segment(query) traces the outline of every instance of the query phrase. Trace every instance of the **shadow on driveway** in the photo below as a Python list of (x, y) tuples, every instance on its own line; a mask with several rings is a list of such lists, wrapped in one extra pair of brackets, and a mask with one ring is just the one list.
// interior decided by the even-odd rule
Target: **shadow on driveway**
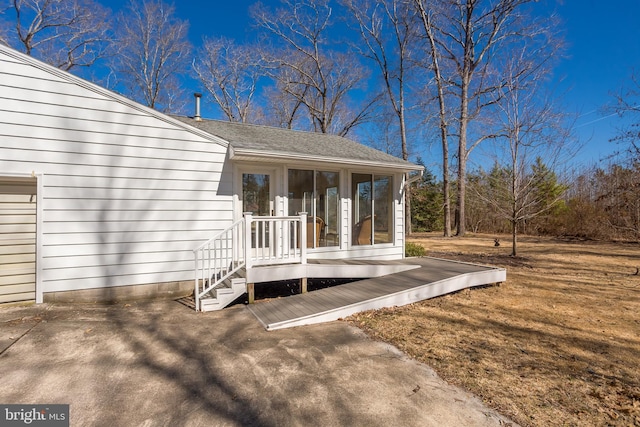
[(428, 426), (460, 425), (469, 426), (496, 426), (510, 423), (474, 397), (440, 380), (431, 369), (407, 358), (392, 346), (371, 340), (358, 330), (343, 321), (271, 332), (266, 332), (243, 305), (211, 313), (196, 313), (172, 300), (112, 305), (43, 305), (27, 307), (0, 307), (0, 371), (2, 375), (0, 403), (70, 403), (71, 426), (179, 426), (309, 426), (366, 426), (383, 425)]

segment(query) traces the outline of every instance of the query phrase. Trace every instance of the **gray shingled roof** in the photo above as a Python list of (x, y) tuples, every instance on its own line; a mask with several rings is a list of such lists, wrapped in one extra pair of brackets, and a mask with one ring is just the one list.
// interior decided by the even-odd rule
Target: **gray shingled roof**
[(407, 170), (416, 170), (422, 167), (340, 136), (310, 132), (303, 132), (280, 128), (214, 120), (204, 120), (199, 121), (192, 118), (175, 116), (177, 119), (229, 142), (234, 151), (239, 154), (251, 154), (257, 156), (288, 158), (301, 158), (320, 161), (383, 166)]

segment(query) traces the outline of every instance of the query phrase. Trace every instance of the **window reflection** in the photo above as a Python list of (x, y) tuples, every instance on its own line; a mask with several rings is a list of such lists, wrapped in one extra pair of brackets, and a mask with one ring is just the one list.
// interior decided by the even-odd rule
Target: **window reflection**
[(308, 216), (307, 231), (307, 246), (313, 248), (339, 245), (339, 203), (340, 197), (338, 172), (305, 170), (289, 169), (288, 174), (288, 194), (289, 206), (288, 211), (289, 215), (296, 215), (300, 212), (307, 212)]
[(372, 210), (372, 175), (368, 174), (352, 174), (352, 181), (353, 207), (353, 216), (354, 220), (352, 245), (368, 245), (372, 244), (372, 220), (371, 216)]
[(242, 176), (243, 212), (251, 212), (257, 216), (268, 216), (270, 213), (270, 175), (266, 174), (262, 174), (244, 173)]
[(392, 190), (391, 186), (392, 180), (392, 176), (375, 176), (374, 183), (374, 243), (392, 243), (392, 215), (393, 211)]
[(335, 172), (316, 171), (316, 222), (318, 218), (323, 220), (324, 224), (320, 231), (320, 235), (318, 241), (318, 246), (339, 246), (339, 222), (338, 218), (339, 210), (339, 173)]
[(386, 243), (392, 243), (393, 211), (392, 182), (392, 176), (380, 176), (369, 174), (352, 174), (353, 213), (353, 223), (352, 245), (366, 245)]

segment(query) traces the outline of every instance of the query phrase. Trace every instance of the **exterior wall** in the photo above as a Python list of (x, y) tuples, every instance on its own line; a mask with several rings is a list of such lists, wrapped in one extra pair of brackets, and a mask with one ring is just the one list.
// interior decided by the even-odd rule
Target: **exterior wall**
[(38, 198), (39, 208), (37, 253), (39, 293), (185, 281), (193, 278), (193, 249), (216, 232), (230, 225), (233, 213), (232, 172), (228, 167), (227, 148), (169, 118), (67, 74), (8, 51), (0, 51), (0, 172), (7, 176), (38, 175)]

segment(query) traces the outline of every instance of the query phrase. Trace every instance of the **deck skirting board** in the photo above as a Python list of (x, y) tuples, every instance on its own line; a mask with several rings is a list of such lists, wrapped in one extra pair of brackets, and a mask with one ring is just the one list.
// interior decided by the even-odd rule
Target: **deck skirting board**
[(358, 264), (340, 264), (334, 263), (328, 264), (311, 263), (303, 265), (280, 265), (259, 267), (248, 269), (246, 278), (248, 282), (261, 282), (283, 280), (306, 277), (311, 278), (367, 278), (378, 277), (414, 269), (420, 268), (420, 265), (400, 264), (384, 264), (380, 263)]

